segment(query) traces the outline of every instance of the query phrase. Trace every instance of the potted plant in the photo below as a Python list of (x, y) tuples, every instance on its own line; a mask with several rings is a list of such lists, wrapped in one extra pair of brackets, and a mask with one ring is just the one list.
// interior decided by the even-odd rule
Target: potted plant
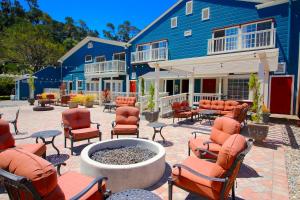
[(108, 89), (104, 89), (106, 90), (102, 91), (102, 103), (109, 103), (111, 98), (110, 97), (110, 91)]
[(159, 115), (159, 111), (154, 111), (155, 106), (154, 97), (155, 89), (153, 84), (151, 84), (150, 87), (149, 91), (149, 95), (150, 95), (148, 99), (147, 111), (146, 111), (143, 113), (145, 117), (146, 120), (151, 123), (154, 122), (158, 121)]
[(34, 97), (35, 85), (34, 81), (34, 77), (32, 76), (30, 76), (28, 80), (29, 90), (29, 97), (28, 101), (30, 105), (34, 105), (35, 100)]
[(251, 75), (249, 81), (249, 89), (253, 91), (253, 103), (252, 110), (254, 113), (252, 116), (252, 123), (248, 123), (248, 129), (250, 137), (254, 139), (257, 142), (262, 142), (267, 137), (269, 129), (269, 126), (263, 123), (262, 121), (263, 111), (262, 113), (262, 108), (263, 102), (262, 104), (263, 97), (260, 93), (260, 84), (256, 75), (252, 74)]
[(141, 90), (142, 96), (145, 96), (145, 82), (144, 78), (141, 78)]
[(86, 108), (92, 108), (94, 104), (95, 97), (92, 95), (87, 95), (85, 96), (85, 100), (84, 104)]
[(270, 111), (266, 105), (264, 104), (262, 107), (262, 119), (263, 123), (267, 123), (265, 124), (269, 123), (270, 119), (269, 119), (271, 114)]
[(81, 101), (81, 97), (79, 96), (76, 96), (72, 97), (68, 104), (69, 104), (69, 108), (71, 109), (74, 108), (78, 108), (78, 106)]

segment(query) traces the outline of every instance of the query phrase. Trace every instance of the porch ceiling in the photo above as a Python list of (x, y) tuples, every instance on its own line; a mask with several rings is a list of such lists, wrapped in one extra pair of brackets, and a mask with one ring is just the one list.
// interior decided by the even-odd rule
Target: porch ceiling
[(190, 73), (194, 73), (195, 76), (214, 75), (226, 74), (233, 73), (239, 74), (246, 73), (257, 73), (261, 62), (264, 66), (265, 70), (273, 71), (277, 71), (278, 67), (278, 63), (279, 49), (268, 49), (266, 50), (250, 51), (246, 52), (232, 53), (210, 56), (174, 60), (149, 63), (150, 67), (154, 67), (158, 66), (162, 69), (173, 71), (184, 71)]

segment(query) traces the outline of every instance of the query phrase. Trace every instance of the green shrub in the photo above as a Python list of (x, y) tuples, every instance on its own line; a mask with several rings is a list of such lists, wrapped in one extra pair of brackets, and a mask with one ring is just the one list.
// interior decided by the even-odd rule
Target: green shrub
[(15, 83), (13, 78), (7, 77), (1, 77), (0, 80), (0, 96), (6, 96), (11, 95), (13, 90), (15, 87)]
[(10, 96), (0, 96), (0, 101), (5, 100), (10, 100)]

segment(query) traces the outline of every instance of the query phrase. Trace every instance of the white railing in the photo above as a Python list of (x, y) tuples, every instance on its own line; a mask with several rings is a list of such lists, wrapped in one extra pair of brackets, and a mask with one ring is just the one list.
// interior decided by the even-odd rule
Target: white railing
[(137, 63), (146, 62), (157, 61), (168, 60), (168, 48), (154, 48), (156, 49), (152, 49), (141, 51), (132, 52), (131, 55), (131, 63)]
[(95, 63), (87, 64), (85, 66), (85, 74), (97, 74), (114, 73), (126, 73), (126, 63), (125, 61), (117, 60), (111, 60), (113, 61), (108, 61)]
[(235, 35), (228, 36), (210, 39), (208, 41), (208, 54), (213, 54), (224, 53), (240, 51), (249, 50), (253, 50), (265, 48), (274, 48), (276, 43), (276, 29), (267, 29), (269, 30), (255, 31), (256, 32), (243, 33)]
[(165, 97), (160, 98), (160, 115), (163, 117), (172, 113), (172, 104), (175, 102), (181, 102), (187, 100), (187, 94), (185, 93), (181, 93), (183, 94), (179, 94)]
[(50, 93), (59, 94), (60, 93), (60, 89), (58, 88), (44, 88), (44, 92), (46, 93)]
[(194, 93), (194, 95), (193, 100), (194, 104), (199, 104), (199, 101), (202, 100), (221, 100), (223, 95), (224, 94), (210, 93)]

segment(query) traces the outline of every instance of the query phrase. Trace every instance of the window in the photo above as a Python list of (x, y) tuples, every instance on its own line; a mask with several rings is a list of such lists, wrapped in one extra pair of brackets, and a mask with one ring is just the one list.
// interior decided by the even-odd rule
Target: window
[(247, 78), (243, 79), (228, 79), (228, 99), (239, 100), (248, 100), (249, 98), (249, 87), (248, 82), (249, 84), (249, 79)]
[(210, 18), (210, 8), (206, 8), (202, 9), (202, 21), (209, 20)]
[(85, 58), (85, 62), (92, 62), (92, 56), (90, 55), (86, 55)]
[(77, 82), (78, 88), (82, 89), (83, 85), (83, 81), (82, 80), (78, 80)]
[(279, 63), (278, 64), (278, 70), (273, 73), (275, 74), (285, 74), (286, 72), (286, 63), (285, 62), (281, 62)]
[(186, 2), (186, 15), (189, 15), (193, 13), (193, 1), (188, 1), (190, 2)]
[(190, 30), (192, 29), (188, 30), (184, 32), (184, 36), (187, 37), (192, 35), (192, 30)]
[(172, 19), (171, 17), (171, 28), (176, 28), (177, 26), (177, 17), (173, 17)]
[(117, 53), (113, 54), (113, 60), (117, 60), (124, 61), (126, 60), (126, 56), (125, 52), (121, 52), (123, 53)]
[(95, 62), (98, 62), (96, 63), (101, 62), (105, 62), (106, 61), (106, 57), (104, 56), (98, 56), (95, 58)]
[(94, 43), (90, 42), (88, 44), (88, 49), (89, 49), (93, 48), (93, 44)]
[(97, 81), (90, 81), (86, 82), (86, 91), (99, 91), (99, 82)]
[(111, 87), (112, 91), (113, 92), (122, 92), (123, 90), (123, 81), (121, 80), (105, 80), (104, 83), (105, 89), (111, 90), (110, 89)]

